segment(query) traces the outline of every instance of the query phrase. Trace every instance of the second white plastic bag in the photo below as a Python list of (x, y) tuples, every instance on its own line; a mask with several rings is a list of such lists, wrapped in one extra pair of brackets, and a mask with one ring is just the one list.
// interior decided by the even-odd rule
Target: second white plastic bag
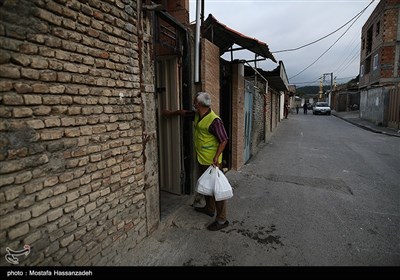
[(217, 174), (215, 181), (214, 194), (215, 200), (218, 201), (225, 200), (230, 198), (234, 195), (233, 194), (232, 188), (228, 180), (223, 172), (217, 167), (216, 168), (216, 176)]

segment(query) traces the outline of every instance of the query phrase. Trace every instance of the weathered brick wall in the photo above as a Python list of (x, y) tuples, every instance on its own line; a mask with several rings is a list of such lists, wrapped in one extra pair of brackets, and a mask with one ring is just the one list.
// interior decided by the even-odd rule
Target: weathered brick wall
[(380, 77), (384, 79), (388, 79), (392, 78), (399, 77), (398, 68), (400, 64), (398, 54), (396, 60), (396, 52), (400, 47), (400, 43), (398, 43), (400, 31), (399, 22), (398, 23), (399, 18), (400, 8), (397, 2), (397, 6), (390, 1), (385, 11), (383, 19), (383, 31), (381, 32), (383, 37), (383, 41), (385, 42), (385, 46), (382, 48), (380, 56), (381, 66), (381, 73)]
[(202, 60), (201, 71), (202, 91), (209, 93), (211, 97), (212, 107), (213, 111), (219, 116), (220, 106), (219, 104), (220, 100), (220, 57), (219, 48), (206, 39), (202, 39), (201, 42)]
[(398, 30), (399, 28), (398, 23), (399, 9), (400, 11), (399, 3), (398, 1), (390, 0), (392, 1), (387, 1), (387, 4), (385, 8), (383, 22), (381, 22), (381, 33), (383, 33), (383, 38), (385, 42), (388, 42), (395, 43), (398, 38)]
[[(0, 10), (0, 148), (0, 217), (1, 265), (7, 265), (4, 257), (6, 246), (19, 251), (26, 243), (32, 247), (29, 256), (19, 258), (21, 265), (88, 265), (105, 264), (116, 256), (118, 250), (129, 250), (147, 235), (145, 184), (144, 129), (148, 129), (147, 145), (154, 145), (151, 139), (154, 129), (153, 125), (144, 122), (143, 107), (152, 107), (151, 101), (143, 104), (143, 95), (154, 91), (150, 80), (145, 80), (140, 74), (141, 69), (153, 71), (144, 64), (150, 59), (140, 59), (139, 45), (137, 1), (125, 0), (68, 0), (23, 0), (19, 1), (3, 1)], [(156, 173), (149, 181), (150, 185), (155, 184)], [(153, 147), (146, 154), (154, 153)]]
[[(372, 45), (370, 54), (367, 53), (367, 48), (365, 42), (365, 48), (361, 50), (361, 63), (366, 70), (368, 62), (370, 65), (370, 72), (360, 77), (360, 86), (363, 87), (376, 82), (380, 82), (380, 84), (388, 82), (389, 83), (393, 82), (393, 79), (399, 76), (400, 63), (398, 61), (398, 56), (400, 45), (398, 42), (399, 26), (398, 22), (399, 18), (399, 13), (398, 0), (387, 0), (383, 1), (381, 0), (362, 28), (362, 40), (367, 41), (367, 34), (368, 30), (372, 30)], [(378, 56), (378, 65), (377, 69), (373, 69), (373, 60), (376, 53)], [(371, 60), (366, 60), (368, 56)], [(378, 21), (379, 23), (379, 33), (378, 30)]]
[(165, 1), (167, 6), (167, 10), (171, 15), (173, 17), (178, 21), (184, 24), (188, 24), (189, 22), (189, 0), (175, 0), (173, 1)]
[[(377, 53), (381, 61), (381, 54), (379, 49), (382, 45), (383, 41), (383, 35), (382, 37), (384, 26), (383, 16), (384, 12), (384, 1), (381, 1), (374, 10), (369, 18), (363, 26), (362, 31), (362, 45), (360, 54), (361, 56), (361, 64), (364, 68), (364, 74), (360, 76), (360, 87), (368, 84), (372, 81), (379, 80), (380, 71), (374, 70), (373, 67), (373, 58)], [(380, 32), (377, 36), (377, 22), (380, 21)], [(368, 32), (370, 29), (372, 32), (372, 37), (368, 38)], [(368, 42), (371, 44), (370, 49), (368, 49)], [(368, 71), (367, 69), (371, 69)]]

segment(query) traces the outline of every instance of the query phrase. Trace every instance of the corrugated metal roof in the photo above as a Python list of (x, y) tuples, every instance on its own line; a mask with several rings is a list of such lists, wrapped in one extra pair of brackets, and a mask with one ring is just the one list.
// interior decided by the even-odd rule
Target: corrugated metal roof
[(270, 59), (276, 63), (277, 61), (269, 50), (269, 48), (267, 44), (256, 39), (248, 37), (232, 29), (221, 23), (211, 14), (209, 15), (203, 24), (203, 36), (212, 42), (220, 48), (220, 54), (222, 55), (227, 51), (235, 44), (236, 44), (261, 56)]

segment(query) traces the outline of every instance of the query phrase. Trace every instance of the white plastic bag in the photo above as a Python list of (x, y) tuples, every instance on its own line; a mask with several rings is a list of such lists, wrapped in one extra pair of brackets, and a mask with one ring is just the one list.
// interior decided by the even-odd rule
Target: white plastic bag
[(212, 196), (214, 193), (214, 189), (217, 172), (216, 168), (214, 166), (210, 165), (207, 169), (200, 177), (197, 181), (196, 188), (198, 193), (209, 196)]
[(228, 199), (232, 197), (233, 193), (232, 188), (228, 180), (223, 172), (217, 167), (216, 168), (216, 174), (217, 174), (215, 182), (214, 195), (216, 201), (219, 201)]

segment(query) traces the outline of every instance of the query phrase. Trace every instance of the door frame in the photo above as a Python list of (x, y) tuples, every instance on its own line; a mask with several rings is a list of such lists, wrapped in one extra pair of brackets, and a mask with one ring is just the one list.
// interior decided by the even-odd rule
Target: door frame
[(156, 86), (158, 94), (157, 96), (158, 118), (158, 139), (160, 191), (166, 191), (180, 196), (183, 192), (183, 156), (182, 121), (179, 116), (175, 116), (166, 118), (160, 112), (165, 109), (170, 110), (178, 110), (182, 108), (182, 100), (180, 84), (181, 69), (179, 64), (179, 60), (177, 56), (167, 56), (163, 57), (158, 57), (156, 63)]

